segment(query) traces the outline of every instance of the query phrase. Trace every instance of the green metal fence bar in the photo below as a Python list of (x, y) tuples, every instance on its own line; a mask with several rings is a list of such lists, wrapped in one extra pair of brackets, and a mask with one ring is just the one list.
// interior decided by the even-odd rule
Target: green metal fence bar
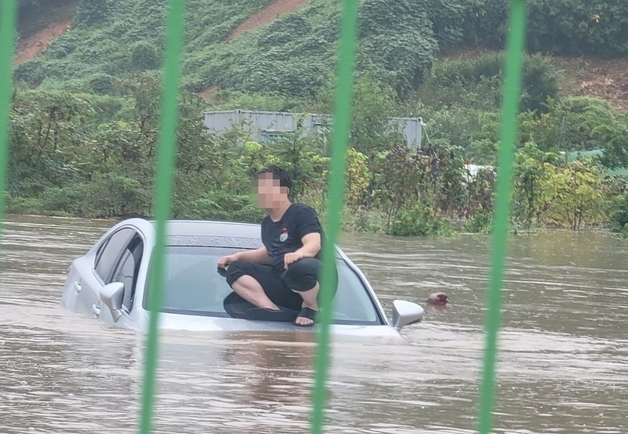
[(316, 350), (315, 375), (311, 429), (312, 434), (321, 434), (323, 430), (326, 395), (326, 382), (329, 363), (329, 331), (332, 313), (332, 299), (334, 279), (335, 246), (340, 228), (340, 222), (342, 214), (345, 185), (345, 165), (351, 119), (353, 74), (356, 39), (356, 28), (359, 0), (343, 0), (341, 30), (338, 54), (338, 71), (336, 86), (334, 122), (332, 136), (331, 162), (329, 184), (329, 196), (325, 229), (327, 238), (323, 248), (323, 270), (320, 283), (321, 299), (318, 339)]
[(158, 149), (158, 159), (155, 188), (154, 213), (157, 222), (156, 235), (156, 243), (151, 269), (149, 307), (150, 315), (146, 354), (142, 401), (142, 411), (140, 425), (140, 434), (151, 433), (154, 402), (156, 369), (158, 360), (158, 321), (162, 303), (165, 276), (164, 265), (166, 229), (166, 222), (170, 216), (174, 165), (176, 150), (176, 131), (178, 111), (178, 96), (180, 68), (179, 64), (183, 39), (185, 0), (170, 0), (169, 5), (162, 99), (160, 141)]
[(505, 62), (505, 73), (503, 89), (502, 116), (496, 197), (491, 254), (491, 271), (488, 296), (488, 309), (486, 319), (486, 342), (484, 358), (484, 365), (480, 395), (481, 399), (479, 413), (479, 434), (486, 434), (490, 433), (492, 422), (492, 412), (495, 400), (495, 366), (497, 350), (497, 334), (500, 326), (501, 288), (505, 263), (510, 211), (510, 195), (512, 188), (512, 171), (514, 146), (517, 135), (517, 120), (521, 92), (522, 70), (527, 12), (526, 0), (512, 0), (509, 15), (509, 29)]
[(3, 221), (5, 194), (5, 185), (8, 151), (9, 129), (12, 88), (12, 60), (15, 31), (16, 12), (17, 4), (16, 0), (2, 0), (0, 3), (0, 16), (1, 20), (0, 25), (0, 226)]

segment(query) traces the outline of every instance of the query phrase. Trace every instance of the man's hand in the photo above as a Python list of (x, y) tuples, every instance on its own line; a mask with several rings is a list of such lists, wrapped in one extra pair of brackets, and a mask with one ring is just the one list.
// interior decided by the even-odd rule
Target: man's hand
[(238, 260), (235, 254), (233, 255), (229, 255), (221, 257), (218, 261), (218, 267), (226, 270), (227, 269), (229, 264)]
[(302, 238), (303, 247), (294, 252), (288, 253), (284, 255), (284, 268), (287, 269), (289, 265), (299, 260), (304, 258), (315, 257), (321, 249), (321, 233), (309, 233)]
[(289, 265), (303, 258), (304, 258), (304, 254), (298, 251), (294, 252), (288, 253), (284, 255), (284, 268), (286, 268), (287, 269)]

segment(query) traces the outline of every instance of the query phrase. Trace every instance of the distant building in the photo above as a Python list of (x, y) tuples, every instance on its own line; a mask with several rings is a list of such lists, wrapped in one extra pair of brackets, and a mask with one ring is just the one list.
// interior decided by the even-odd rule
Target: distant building
[[(204, 123), (209, 132), (223, 133), (233, 128), (234, 126), (238, 126), (249, 132), (253, 140), (264, 142), (283, 137), (285, 133), (293, 133), (297, 131), (298, 123), (302, 122), (302, 127), (306, 133), (323, 133), (329, 131), (332, 125), (332, 116), (315, 114), (296, 114), (285, 112), (251, 111), (243, 110), (231, 110), (229, 111), (222, 111), (204, 112)], [(411, 148), (421, 149), (423, 123), (421, 118), (397, 118), (390, 118), (391, 124), (395, 124), (400, 134), (404, 135), (407, 143)]]

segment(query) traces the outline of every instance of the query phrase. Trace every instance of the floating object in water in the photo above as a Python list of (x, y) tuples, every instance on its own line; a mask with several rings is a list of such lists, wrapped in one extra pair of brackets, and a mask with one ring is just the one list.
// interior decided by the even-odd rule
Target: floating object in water
[(429, 305), (438, 306), (442, 306), (446, 305), (449, 301), (447, 294), (443, 292), (436, 292), (438, 293), (433, 293), (428, 296), (427, 300), (427, 304)]

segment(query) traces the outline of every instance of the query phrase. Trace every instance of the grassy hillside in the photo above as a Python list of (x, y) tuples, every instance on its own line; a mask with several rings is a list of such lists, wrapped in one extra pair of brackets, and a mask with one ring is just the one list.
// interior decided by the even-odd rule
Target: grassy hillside
[[(292, 95), (309, 95), (334, 71), (336, 43), (339, 25), (338, 2), (329, 0), (309, 0), (299, 12), (281, 17), (269, 25), (247, 32), (232, 40), (227, 37), (240, 23), (269, 4), (272, 0), (188, 0), (186, 24), (186, 45), (184, 57), (184, 82), (187, 89), (198, 92), (216, 86), (224, 89), (264, 92), (278, 91)], [(441, 52), (451, 49), (479, 47), (498, 49), (503, 47), (507, 0), (394, 0), (363, 0), (360, 12), (358, 66), (359, 71), (376, 70), (381, 81), (392, 85), (402, 97), (419, 85), (425, 72)], [(166, 0), (90, 0), (81, 3), (72, 31), (55, 40), (44, 54), (16, 71), (17, 78), (32, 85), (79, 84), (101, 75), (118, 76), (132, 71), (156, 69), (160, 65), (163, 42)], [(621, 0), (531, 0), (530, 5), (530, 26), (528, 42), (529, 51), (561, 55), (587, 55), (628, 56), (628, 2)]]
[[(87, 83), (97, 77), (117, 76), (134, 71), (154, 70), (160, 67), (164, 43), (165, 13), (165, 0), (122, 0), (114, 2), (95, 0), (82, 2), (79, 6), (72, 30), (52, 42), (43, 54), (31, 62), (16, 69), (16, 77), (32, 85), (60, 85), (65, 88)], [(186, 63), (193, 62), (196, 54), (210, 51), (218, 44), (241, 22), (267, 5), (271, 0), (235, 0), (227, 3), (219, 1), (189, 0), (186, 24)]]

